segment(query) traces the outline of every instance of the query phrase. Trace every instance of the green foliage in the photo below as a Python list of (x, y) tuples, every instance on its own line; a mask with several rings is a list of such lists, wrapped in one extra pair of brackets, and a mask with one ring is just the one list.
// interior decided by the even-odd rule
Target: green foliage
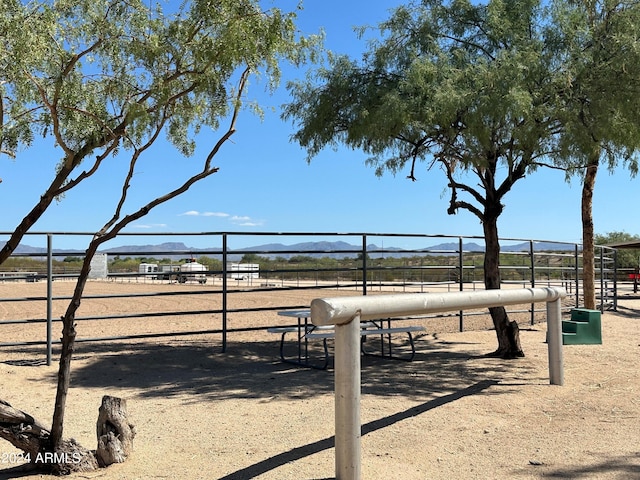
[(14, 257), (5, 262), (2, 266), (2, 270), (7, 271), (25, 271), (34, 272), (46, 271), (46, 262), (39, 260), (27, 257)]
[[(258, 0), (188, 0), (176, 5), (166, 3), (167, 13), (162, 10), (163, 2), (139, 0), (9, 0), (0, 3), (0, 154), (15, 157), (29, 149), (38, 135), (51, 142), (51, 158), (58, 161), (52, 179), (45, 192), (34, 200), (35, 205), (22, 220), (0, 251), (0, 263), (7, 259), (18, 245), (22, 237), (37, 221), (53, 200), (94, 175), (103, 165), (125, 149), (130, 156), (121, 187), (115, 191), (114, 214), (93, 240), (94, 247), (112, 238), (127, 225), (145, 215), (156, 206), (178, 196), (195, 183), (217, 172), (212, 160), (221, 147), (235, 132), (238, 116), (244, 108), (259, 113), (260, 107), (247, 98), (249, 80), (263, 77), (269, 89), (278, 85), (281, 61), (297, 63), (314, 54), (317, 38), (300, 38), (294, 24), (295, 13), (286, 14), (275, 8), (263, 10)], [(215, 140), (208, 136), (201, 167), (177, 177), (175, 186), (126, 215), (129, 188), (136, 173), (138, 158), (163, 134), (181, 154), (192, 155), (197, 135), (205, 127), (217, 132), (222, 120), (227, 124)]]
[[(541, 2), (534, 0), (472, 2), (468, 0), (424, 0), (395, 8), (389, 19), (380, 25), (379, 33), (360, 62), (343, 56), (330, 56), (328, 66), (310, 72), (306, 79), (289, 85), (293, 98), (283, 116), (296, 124), (295, 140), (308, 150), (309, 160), (327, 146), (344, 145), (370, 154), (369, 163), (378, 173), (408, 171), (408, 178), (416, 179), (416, 161), (427, 161), (427, 169), (439, 161), (448, 177), (452, 195), (449, 214), (463, 207), (483, 220), (500, 215), (503, 199), (515, 182), (553, 159), (564, 166), (582, 166), (594, 149), (595, 138), (612, 166), (624, 158), (633, 173), (637, 170), (636, 153), (640, 147), (640, 29), (640, 4), (635, 1), (597, 2)], [(461, 181), (465, 172), (476, 176), (478, 181)]]
[(0, 9), (0, 30), (3, 34), (0, 58), (0, 80), (3, 102), (0, 142), (4, 151), (15, 153), (21, 145), (28, 147), (36, 135), (53, 136), (63, 152), (64, 161), (76, 164), (95, 150), (143, 145), (165, 123), (167, 138), (184, 154), (192, 154), (194, 147), (193, 135), (206, 125), (216, 129), (221, 118), (228, 114), (237, 69), (248, 68), (255, 73), (264, 72), (270, 85), (275, 85), (279, 77), (279, 59), (286, 58), (295, 62), (301, 60), (307, 40), (295, 40), (294, 14), (284, 14), (275, 8), (264, 13), (254, 0), (227, 0), (215, 2), (215, 6), (204, 0), (185, 2), (171, 15), (163, 13), (159, 5), (152, 11), (145, 1), (76, 0), (51, 2), (2, 2)]
[(240, 261), (240, 263), (245, 263), (249, 264), (253, 263), (253, 264), (257, 263), (261, 264), (268, 260), (267, 258), (259, 256), (259, 255), (252, 253), (248, 253), (243, 255)]
[(217, 259), (212, 258), (207, 256), (202, 256), (198, 258), (198, 262), (206, 266), (208, 271), (222, 271), (222, 261)]
[(315, 259), (311, 256), (305, 255), (295, 255), (291, 257), (290, 257), (288, 261), (288, 262), (293, 264), (302, 263), (313, 263)]
[[(614, 232), (609, 232), (605, 234), (595, 234), (595, 240), (596, 244), (605, 246), (613, 244), (635, 241), (640, 241), (640, 236), (636, 235), (632, 235), (622, 231), (618, 231)], [(616, 266), (619, 268), (637, 268), (640, 264), (640, 249), (617, 249), (616, 262)]]
[(611, 169), (623, 161), (633, 176), (638, 172), (638, 151), (640, 147), (640, 50), (640, 4), (635, 0), (610, 2), (554, 2), (551, 10), (553, 23), (546, 33), (555, 44), (565, 77), (565, 85), (559, 84), (557, 95), (559, 101), (563, 104), (562, 128), (554, 157), (558, 164), (568, 168), (569, 173), (582, 172), (585, 165), (595, 157)]
[(640, 236), (636, 235), (633, 235), (623, 231), (615, 231), (613, 232), (608, 232), (604, 234), (596, 234), (595, 236), (596, 244), (605, 246), (612, 244), (620, 243), (629, 242), (640, 240)]
[[(510, 2), (490, 1), (485, 4), (463, 0), (447, 2), (426, 0), (396, 8), (389, 19), (380, 25), (380, 38), (373, 42), (359, 63), (342, 56), (330, 57), (328, 66), (311, 73), (307, 79), (289, 85), (294, 100), (286, 108), (284, 117), (297, 123), (294, 139), (307, 149), (310, 159), (326, 146), (344, 145), (370, 153), (369, 163), (379, 176), (386, 170), (394, 174), (407, 169), (409, 178), (416, 179), (417, 162), (426, 160), (429, 168), (438, 161), (447, 175), (451, 189), (450, 214), (462, 207), (489, 223), (500, 215), (503, 198), (517, 181), (536, 168), (552, 150), (560, 124), (557, 115), (557, 86), (565, 79), (553, 45), (546, 41), (544, 30), (549, 18), (536, 0), (525, 0)], [(477, 177), (476, 181), (463, 183), (460, 179), (466, 172)], [(458, 193), (467, 197), (459, 200)]]
[(363, 256), (363, 254), (358, 254), (356, 260), (356, 262), (362, 264), (364, 261), (369, 262), (371, 261), (369, 254), (367, 254)]
[[(141, 259), (128, 257), (123, 258), (116, 256), (108, 265), (109, 272), (113, 273), (134, 272), (138, 272), (139, 263), (143, 263), (139, 260)], [(146, 262), (149, 263), (156, 263), (154, 262)]]

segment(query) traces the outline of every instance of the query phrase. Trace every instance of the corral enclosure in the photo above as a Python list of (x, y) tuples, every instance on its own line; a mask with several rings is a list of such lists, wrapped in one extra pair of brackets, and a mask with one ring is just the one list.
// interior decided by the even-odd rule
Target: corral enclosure
[[(482, 239), (420, 235), (342, 234), (239, 234), (233, 233), (177, 234), (125, 235), (118, 239), (123, 246), (105, 248), (94, 260), (93, 278), (87, 285), (81, 307), (77, 314), (79, 341), (99, 341), (160, 336), (209, 335), (222, 351), (226, 350), (228, 336), (242, 337), (243, 332), (284, 325), (288, 320), (278, 316), (277, 311), (307, 308), (313, 298), (343, 295), (367, 295), (406, 292), (436, 292), (484, 289)], [(82, 257), (78, 250), (53, 248), (69, 239), (69, 234), (31, 234), (24, 238), (31, 245), (22, 247), (3, 266), (0, 282), (2, 347), (24, 345), (46, 347), (48, 358), (59, 332), (56, 326), (72, 294)], [(501, 268), (503, 288), (547, 286), (562, 286), (569, 292), (566, 310), (581, 305), (581, 258), (579, 245), (527, 240), (502, 240)], [(615, 308), (616, 290), (619, 279), (615, 268), (614, 251), (600, 246), (597, 253), (597, 284), (600, 309)], [(419, 319), (429, 330), (451, 331), (491, 328), (491, 321), (483, 310)], [(545, 306), (523, 305), (509, 310), (521, 322), (532, 324), (539, 320)], [(202, 265), (195, 274), (181, 275), (177, 265)], [(185, 247), (186, 242), (210, 245), (206, 247)], [(122, 334), (123, 321), (127, 324), (126, 334)], [(174, 242), (176, 235), (184, 242)], [(44, 240), (45, 247), (36, 246)]]

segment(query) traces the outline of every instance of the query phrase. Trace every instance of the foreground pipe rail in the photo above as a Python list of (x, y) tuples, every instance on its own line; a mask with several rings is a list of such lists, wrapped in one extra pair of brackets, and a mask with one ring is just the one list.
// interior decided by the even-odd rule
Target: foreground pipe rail
[(359, 322), (394, 317), (420, 315), (460, 310), (542, 302), (547, 303), (547, 336), (549, 361), (550, 383), (554, 385), (564, 385), (563, 370), (561, 316), (561, 301), (567, 294), (563, 288), (548, 287), (507, 290), (491, 290), (434, 294), (427, 293), (340, 297), (314, 299), (311, 303), (311, 322), (317, 326), (335, 325), (335, 463), (337, 480), (359, 480), (361, 472), (360, 455), (361, 422), (360, 417), (361, 371), (359, 341)]

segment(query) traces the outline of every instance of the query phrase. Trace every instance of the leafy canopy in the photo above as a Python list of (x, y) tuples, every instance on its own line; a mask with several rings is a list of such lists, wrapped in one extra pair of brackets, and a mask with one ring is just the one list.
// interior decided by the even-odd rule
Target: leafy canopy
[[(121, 196), (112, 218), (102, 230), (102, 234), (111, 227), (113, 236), (127, 223), (146, 214), (150, 209), (186, 191), (190, 186), (217, 171), (211, 164), (213, 157), (234, 132), (237, 116), (247, 102), (246, 90), (250, 77), (265, 76), (270, 87), (275, 87), (280, 77), (280, 61), (299, 63), (314, 55), (319, 37), (299, 37), (294, 24), (295, 13), (284, 14), (278, 9), (262, 10), (258, 0), (189, 0), (169, 12), (162, 11), (159, 1), (154, 8), (148, 0), (8, 0), (0, 3), (0, 154), (15, 157), (30, 147), (37, 136), (43, 136), (62, 152), (50, 185), (19, 224), (0, 252), (0, 264), (6, 259), (55, 198), (92, 176), (106, 160), (125, 149), (130, 155), (129, 170), (123, 182)], [(118, 224), (138, 159), (163, 134), (184, 156), (194, 153), (196, 136), (204, 126), (216, 132), (222, 119), (229, 120), (230, 127), (220, 134), (202, 163), (202, 170), (173, 191), (147, 204)], [(259, 105), (249, 104), (253, 111), (259, 112)]]
[(549, 42), (559, 52), (558, 59), (566, 78), (564, 88), (559, 89), (557, 95), (563, 109), (558, 112), (563, 128), (554, 160), (560, 165), (568, 168), (569, 173), (578, 172), (596, 157), (611, 170), (623, 162), (633, 176), (638, 173), (638, 152), (640, 145), (640, 4), (635, 0), (601, 1), (586, 1), (554, 2), (550, 11), (553, 28), (547, 30)]
[(258, 2), (251, 0), (190, 0), (168, 14), (158, 6), (152, 9), (143, 0), (74, 0), (38, 1), (2, 0), (0, 8), (0, 147), (3, 153), (14, 156), (32, 144), (35, 136), (54, 136), (56, 144), (64, 151), (64, 162), (76, 165), (89, 153), (143, 144), (157, 133), (158, 126), (166, 124), (165, 135), (184, 155), (194, 151), (194, 136), (204, 125), (216, 129), (220, 120), (230, 112), (238, 69), (248, 68), (253, 74), (264, 73), (272, 86), (279, 80), (279, 62), (284, 59), (298, 63), (313, 40), (297, 39), (293, 14), (285, 14), (276, 9), (262, 11)]
[[(627, 242), (640, 241), (640, 236), (636, 235), (633, 235), (623, 231), (616, 231), (595, 235), (595, 243), (598, 245), (607, 245)], [(616, 268), (636, 268), (640, 266), (640, 249), (636, 249), (618, 248), (616, 252)]]
[[(593, 149), (591, 137), (595, 135), (608, 150), (611, 162), (629, 158), (640, 147), (638, 85), (640, 61), (630, 64), (638, 55), (638, 2), (540, 2), (536, 0), (493, 0), (483, 3), (466, 0), (424, 0), (396, 8), (388, 20), (380, 25), (379, 35), (359, 61), (342, 56), (331, 56), (327, 66), (310, 72), (306, 79), (289, 85), (294, 100), (286, 107), (284, 117), (294, 121), (297, 127), (293, 139), (306, 148), (310, 159), (323, 149), (340, 145), (365, 151), (379, 176), (385, 171), (398, 172), (410, 167), (409, 177), (415, 179), (416, 161), (427, 161), (429, 166), (439, 163), (447, 174), (452, 192), (450, 213), (465, 207), (483, 220), (488, 207), (501, 211), (500, 201), (516, 181), (542, 165), (581, 168)], [(607, 22), (592, 28), (587, 21), (589, 4), (601, 4)], [(458, 180), (465, 171), (476, 177), (478, 187)], [(457, 191), (465, 192), (469, 201), (458, 200)]]
[[(553, 95), (564, 78), (555, 53), (544, 39), (546, 16), (536, 0), (493, 1), (481, 5), (465, 0), (446, 2), (426, 0), (397, 8), (380, 27), (380, 38), (372, 43), (360, 63), (340, 55), (329, 59), (329, 66), (310, 73), (306, 80), (289, 85), (294, 99), (287, 107), (284, 117), (298, 122), (294, 139), (307, 149), (310, 158), (327, 146), (344, 145), (370, 153), (369, 162), (380, 176), (386, 170), (396, 173), (410, 165), (409, 177), (415, 179), (416, 161), (440, 162), (447, 174), (452, 188), (452, 211), (465, 207), (482, 219), (487, 208), (500, 208), (500, 200), (517, 180), (534, 168), (553, 151), (560, 124), (554, 113)], [(470, 171), (479, 178), (480, 190), (458, 182), (453, 178), (456, 171)], [(457, 200), (457, 189), (465, 190), (479, 206)], [(500, 168), (505, 176), (498, 178)]]

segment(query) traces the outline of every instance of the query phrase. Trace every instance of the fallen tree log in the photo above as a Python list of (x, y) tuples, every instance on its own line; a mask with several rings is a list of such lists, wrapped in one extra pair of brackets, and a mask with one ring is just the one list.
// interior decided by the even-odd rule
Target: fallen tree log
[(14, 408), (7, 402), (0, 399), (0, 437), (5, 439), (24, 452), (24, 458), (31, 462), (35, 459), (41, 450), (43, 445), (47, 443), (50, 435), (49, 430), (32, 417), (24, 412)]
[(30, 415), (13, 407), (7, 402), (0, 398), (0, 437), (6, 440), (23, 452), (22, 459), (30, 463), (30, 466), (39, 471), (61, 475), (77, 472), (87, 472), (116, 463), (122, 463), (133, 451), (133, 439), (135, 435), (135, 426), (129, 421), (126, 409), (126, 401), (116, 397), (104, 396), (99, 412), (98, 425), (98, 448), (94, 452), (85, 448), (72, 439), (63, 440), (56, 451), (51, 450), (50, 430)]

